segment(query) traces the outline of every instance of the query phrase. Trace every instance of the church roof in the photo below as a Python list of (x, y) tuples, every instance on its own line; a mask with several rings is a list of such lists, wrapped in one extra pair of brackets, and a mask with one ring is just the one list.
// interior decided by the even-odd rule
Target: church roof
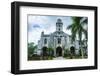
[(60, 31), (56, 31), (53, 33), (51, 34), (59, 34), (57, 33), (62, 34), (69, 36), (71, 36), (66, 33), (62, 31), (58, 32)]
[(45, 34), (44, 33), (43, 37), (49, 37), (51, 35)]

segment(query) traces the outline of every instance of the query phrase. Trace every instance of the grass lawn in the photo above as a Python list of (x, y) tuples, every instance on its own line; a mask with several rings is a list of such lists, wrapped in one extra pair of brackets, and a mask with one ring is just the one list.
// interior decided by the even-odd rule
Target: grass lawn
[(52, 56), (42, 56), (44, 57), (40, 56), (34, 55), (30, 57), (28, 57), (28, 60), (53, 60), (54, 57)]
[[(45, 56), (41, 57), (43, 56), (34, 55), (30, 57), (28, 57), (29, 62), (30, 61), (35, 60), (54, 60), (52, 59), (56, 57), (52, 56)], [(81, 56), (63, 56), (63, 58), (70, 59), (85, 59), (89, 57), (85, 56), (83, 57), (85, 58), (81, 58)]]

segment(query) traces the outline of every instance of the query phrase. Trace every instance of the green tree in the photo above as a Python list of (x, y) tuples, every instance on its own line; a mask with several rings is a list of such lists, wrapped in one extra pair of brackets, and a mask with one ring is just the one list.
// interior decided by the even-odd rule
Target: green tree
[(50, 48), (50, 46), (48, 49), (48, 53), (51, 57), (53, 54), (53, 48)]
[(87, 19), (83, 20), (82, 21), (83, 17), (72, 17), (72, 22), (73, 20), (72, 24), (67, 27), (67, 29), (71, 29), (72, 37), (71, 41), (73, 44), (73, 40), (74, 42), (77, 34), (78, 36), (80, 46), (81, 54), (82, 58), (84, 58), (82, 48), (82, 34), (84, 33), (87, 39), (87, 30), (84, 29), (83, 26), (86, 22), (87, 24)]
[(33, 42), (29, 43), (28, 44), (28, 55), (29, 57), (32, 56), (35, 51), (36, 47), (37, 49), (37, 44), (36, 46)]
[(64, 49), (64, 57), (69, 57), (70, 55), (69, 49), (67, 48), (68, 49)]

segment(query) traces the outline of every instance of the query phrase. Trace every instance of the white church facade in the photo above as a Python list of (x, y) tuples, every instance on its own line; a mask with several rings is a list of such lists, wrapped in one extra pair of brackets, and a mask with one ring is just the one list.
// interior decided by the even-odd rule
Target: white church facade
[(68, 33), (63, 32), (63, 23), (61, 19), (57, 19), (57, 21), (55, 25), (56, 25), (56, 31), (50, 34), (46, 34), (43, 32), (41, 33), (41, 37), (39, 41), (38, 39), (38, 48), (37, 49), (40, 53), (41, 55), (43, 53), (43, 49), (50, 48), (54, 49), (53, 50), (53, 56), (57, 57), (58, 56), (63, 56), (65, 51), (63, 50), (67, 49), (71, 50), (70, 49), (73, 45), (75, 48), (75, 53), (78, 53), (79, 49), (79, 41), (77, 40), (76, 39), (72, 45), (71, 40), (71, 35), (66, 34)]

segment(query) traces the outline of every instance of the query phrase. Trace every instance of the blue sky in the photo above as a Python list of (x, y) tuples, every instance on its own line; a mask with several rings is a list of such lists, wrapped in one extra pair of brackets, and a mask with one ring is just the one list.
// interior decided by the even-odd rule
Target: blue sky
[(56, 31), (56, 22), (58, 18), (62, 19), (63, 25), (63, 31), (68, 34), (71, 34), (70, 30), (66, 30), (67, 26), (71, 24), (72, 24), (72, 22), (71, 17), (67, 16), (45, 16), (39, 15), (41, 16), (37, 15), (28, 15), (28, 42), (34, 42), (36, 45), (41, 36), (41, 32), (44, 31), (45, 34), (49, 34), (55, 31)]

